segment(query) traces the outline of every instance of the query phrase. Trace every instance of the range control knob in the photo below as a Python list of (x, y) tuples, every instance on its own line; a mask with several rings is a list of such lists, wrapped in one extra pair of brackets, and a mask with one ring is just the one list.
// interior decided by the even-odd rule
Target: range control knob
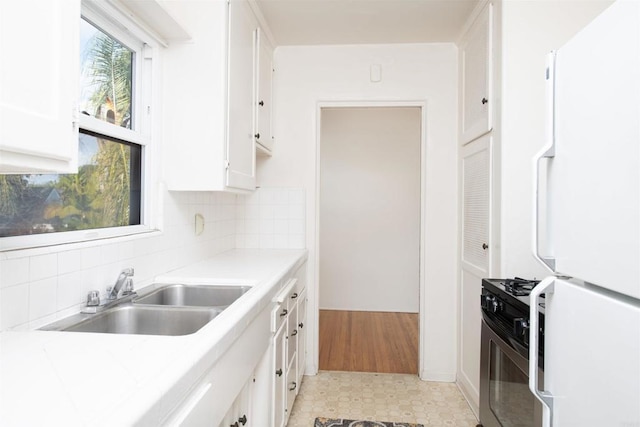
[(481, 296), (481, 307), (486, 310), (493, 313), (498, 313), (502, 311), (502, 302), (497, 299), (494, 295), (486, 294)]
[(528, 319), (524, 318), (515, 318), (513, 321), (513, 332), (516, 337), (522, 337), (527, 343), (528, 339), (529, 324)]

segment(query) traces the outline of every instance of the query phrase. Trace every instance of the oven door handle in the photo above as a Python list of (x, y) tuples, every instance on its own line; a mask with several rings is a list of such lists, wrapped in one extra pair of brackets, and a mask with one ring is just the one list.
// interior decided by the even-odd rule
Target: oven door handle
[(542, 293), (549, 294), (553, 293), (554, 289), (555, 277), (551, 276), (546, 278), (533, 288), (529, 296), (530, 302), (530, 317), (529, 321), (530, 325), (529, 362), (529, 388), (534, 395), (542, 404), (548, 408), (549, 423), (544, 425), (552, 426), (553, 401), (554, 397), (551, 393), (538, 389), (539, 380), (538, 376), (539, 340), (539, 316), (538, 301), (539, 297)]

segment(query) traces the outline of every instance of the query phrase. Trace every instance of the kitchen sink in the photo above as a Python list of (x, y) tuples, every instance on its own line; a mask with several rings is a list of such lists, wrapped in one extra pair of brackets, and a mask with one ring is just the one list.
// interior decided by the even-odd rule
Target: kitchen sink
[(252, 288), (248, 286), (211, 286), (193, 285), (171, 284), (160, 288), (153, 291), (148, 294), (138, 297), (133, 300), (133, 304), (168, 306), (180, 306), (213, 307), (226, 308)]
[(97, 314), (77, 314), (41, 328), (43, 330), (123, 334), (162, 335), (173, 336), (188, 335), (196, 332), (222, 312), (221, 308), (203, 308), (175, 307), (169, 308), (145, 306), (138, 306), (128, 303), (120, 305)]

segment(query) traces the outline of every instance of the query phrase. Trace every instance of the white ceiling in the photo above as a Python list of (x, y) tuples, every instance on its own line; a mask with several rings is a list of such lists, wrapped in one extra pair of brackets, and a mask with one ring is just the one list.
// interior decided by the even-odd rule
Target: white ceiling
[(359, 44), (450, 42), (458, 41), (463, 25), (479, 0), (255, 0), (265, 18), (277, 45)]

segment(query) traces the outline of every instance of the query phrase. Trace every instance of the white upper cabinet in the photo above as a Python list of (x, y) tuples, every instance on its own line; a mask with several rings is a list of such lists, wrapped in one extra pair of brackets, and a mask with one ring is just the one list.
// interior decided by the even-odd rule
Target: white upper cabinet
[(77, 107), (79, 87), (79, 44), (80, 0), (35, 0), (31, 1), (0, 1), (0, 173), (71, 173), (77, 171), (78, 131)]
[(169, 190), (188, 191), (242, 191), (255, 189), (256, 121), (257, 75), (259, 43), (259, 24), (246, 0), (202, 2), (169, 2), (163, 3), (168, 12), (180, 22), (191, 36), (190, 40), (171, 43), (164, 53), (163, 96), (163, 137), (166, 149), (164, 171)]
[(259, 47), (258, 54), (256, 110), (256, 137), (257, 149), (266, 154), (269, 155), (273, 147), (274, 139), (272, 128), (272, 95), (273, 65), (273, 49), (263, 32), (259, 30), (258, 35), (258, 41)]
[(229, 5), (229, 39), (228, 62), (229, 67), (228, 84), (227, 182), (226, 186), (242, 189), (255, 189), (255, 145), (254, 141), (255, 97), (257, 91), (256, 82), (258, 39), (258, 24), (247, 2), (243, 0), (230, 0)]
[(465, 144), (488, 132), (492, 129), (492, 112), (494, 101), (492, 97), (492, 4), (486, 3), (462, 39), (460, 49), (461, 79), (461, 105), (460, 138), (461, 144)]

